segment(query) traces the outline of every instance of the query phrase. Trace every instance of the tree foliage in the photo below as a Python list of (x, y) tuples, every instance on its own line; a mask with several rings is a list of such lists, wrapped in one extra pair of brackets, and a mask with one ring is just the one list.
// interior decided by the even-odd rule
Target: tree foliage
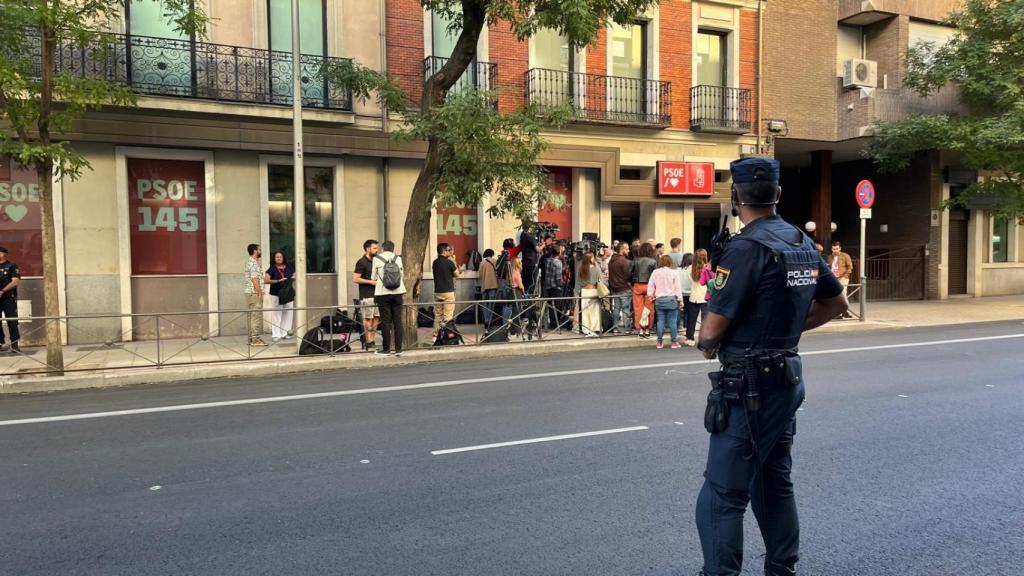
[(908, 74), (905, 85), (925, 97), (952, 83), (958, 86), (960, 98), (966, 109), (964, 115), (915, 116), (899, 122), (879, 126), (866, 152), (885, 170), (892, 171), (907, 167), (915, 152), (928, 149), (942, 149), (960, 153), (965, 165), (982, 173), (986, 178), (969, 186), (962, 195), (952, 200), (950, 204), (968, 206), (982, 202), (997, 216), (1024, 220), (1024, 0), (965, 0), (959, 9), (950, 15), (948, 23), (959, 30), (951, 41), (941, 46), (929, 43), (909, 48), (907, 55)]

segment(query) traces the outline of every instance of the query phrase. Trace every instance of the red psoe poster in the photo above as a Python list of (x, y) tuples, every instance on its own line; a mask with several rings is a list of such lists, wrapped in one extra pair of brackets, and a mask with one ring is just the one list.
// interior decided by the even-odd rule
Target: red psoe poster
[(206, 250), (206, 206), (205, 167), (203, 161), (190, 161), (129, 158), (127, 162), (132, 271), (134, 275), (168, 275), (207, 274)]
[(18, 264), (22, 276), (42, 276), (42, 250), (40, 188), (35, 170), (22, 167), (5, 158), (0, 158), (0, 246), (8, 247), (10, 260)]

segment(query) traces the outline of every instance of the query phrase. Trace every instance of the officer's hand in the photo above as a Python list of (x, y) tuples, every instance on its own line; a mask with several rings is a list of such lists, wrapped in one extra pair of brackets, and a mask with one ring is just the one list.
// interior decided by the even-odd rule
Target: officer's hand
[(715, 349), (703, 350), (703, 354), (706, 360), (713, 360), (717, 358), (718, 352), (717, 348)]

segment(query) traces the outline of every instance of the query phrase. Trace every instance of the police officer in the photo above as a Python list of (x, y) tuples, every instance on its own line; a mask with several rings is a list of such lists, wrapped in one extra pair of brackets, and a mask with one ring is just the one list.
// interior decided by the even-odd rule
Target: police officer
[(696, 520), (704, 558), (703, 576), (735, 576), (742, 572), (743, 516), (750, 501), (766, 545), (765, 575), (772, 576), (793, 575), (798, 557), (798, 520), (791, 478), (791, 448), (795, 432), (795, 414), (804, 398), (804, 386), (797, 348), (802, 332), (819, 327), (840, 314), (847, 306), (840, 284), (825, 265), (808, 236), (775, 214), (780, 195), (778, 161), (762, 158), (748, 158), (731, 163), (733, 212), (745, 225), (742, 231), (713, 250), (714, 293), (700, 333), (699, 347), (708, 359), (720, 358), (722, 370), (711, 374), (712, 388), (704, 421), (711, 434), (705, 481), (697, 500)]
[[(0, 246), (0, 314), (7, 318), (8, 333), (11, 341), (10, 350), (15, 353), (20, 351), (18, 342), (20, 338), (17, 316), (17, 288), (20, 282), (20, 272), (16, 264), (8, 260), (8, 248)], [(2, 328), (0, 328), (0, 351), (5, 351), (9, 348), (5, 343)]]

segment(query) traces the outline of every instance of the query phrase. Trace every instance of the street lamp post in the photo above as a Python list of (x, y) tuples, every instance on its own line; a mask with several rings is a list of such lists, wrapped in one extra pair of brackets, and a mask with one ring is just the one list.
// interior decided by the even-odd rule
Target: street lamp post
[(302, 108), (302, 81), (299, 6), (299, 0), (292, 0), (291, 7), (293, 104), (293, 186), (294, 232), (296, 286), (296, 301), (295, 327), (299, 333), (296, 338), (296, 346), (300, 348), (302, 343), (302, 336), (305, 332), (307, 313), (305, 309), (307, 302), (307, 291), (306, 274), (307, 268), (306, 253), (304, 181)]

